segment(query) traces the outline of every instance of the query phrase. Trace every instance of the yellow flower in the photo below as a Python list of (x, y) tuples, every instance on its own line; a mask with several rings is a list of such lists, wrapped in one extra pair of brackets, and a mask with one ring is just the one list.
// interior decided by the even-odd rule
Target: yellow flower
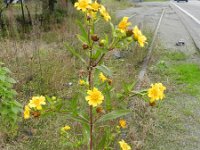
[(119, 123), (122, 128), (126, 128), (126, 120), (122, 119), (121, 120), (120, 118)]
[(61, 128), (62, 133), (63, 132), (67, 131), (71, 129), (70, 126), (65, 126)]
[(99, 79), (103, 82), (105, 82), (107, 79), (105, 75), (101, 72), (99, 75)]
[(30, 110), (29, 106), (26, 105), (25, 107), (24, 114), (24, 119), (29, 119), (30, 117)]
[(136, 40), (137, 41), (139, 36), (143, 35), (142, 34), (138, 27), (136, 25), (133, 29), (134, 40)]
[(91, 2), (91, 0), (77, 0), (79, 1), (75, 3), (74, 6), (75, 8), (76, 6), (77, 10), (82, 10), (84, 13), (87, 9), (88, 7), (89, 9), (89, 5)]
[(162, 100), (163, 99), (165, 95), (164, 96), (164, 92), (166, 89), (165, 85), (164, 87), (162, 83), (154, 83), (156, 84), (152, 84), (150, 89), (148, 89), (148, 97), (152, 98), (150, 99), (150, 103), (156, 102), (154, 101), (156, 100), (160, 100), (158, 99)]
[(101, 14), (107, 22), (111, 20), (111, 18), (109, 14), (106, 10), (104, 6), (102, 5), (101, 4), (100, 12)]
[(84, 85), (87, 83), (83, 80), (81, 78), (79, 81), (79, 85), (83, 86)]
[(101, 5), (96, 1), (89, 6), (91, 6), (90, 9), (92, 9), (94, 11), (98, 11), (100, 9)]
[(144, 43), (145, 44), (147, 39), (138, 28), (136, 25), (133, 30), (134, 40), (138, 41), (139, 45), (142, 47), (144, 47)]
[(43, 96), (35, 96), (37, 97), (32, 97), (32, 98), (29, 103), (30, 104), (28, 104), (30, 108), (36, 108), (38, 110), (42, 110), (42, 106), (40, 105), (45, 105), (46, 104), (45, 99), (45, 97)]
[(103, 94), (96, 88), (91, 89), (93, 90), (88, 90), (87, 92), (88, 96), (85, 97), (86, 101), (88, 101), (88, 104), (93, 106), (94, 107), (95, 107), (103, 102), (104, 98)]
[(147, 39), (144, 35), (140, 35), (138, 38), (138, 42), (141, 47), (144, 47), (144, 43), (145, 44)]
[(124, 140), (120, 140), (122, 141), (119, 141), (120, 146), (122, 150), (131, 150), (131, 148)]
[(128, 17), (123, 17), (123, 18), (119, 24), (118, 23), (118, 28), (119, 28), (121, 32), (125, 32), (128, 26), (132, 25), (130, 24), (132, 23), (128, 22)]
[(91, 18), (96, 19), (96, 16), (97, 12), (92, 10), (88, 10), (87, 15), (87, 16)]

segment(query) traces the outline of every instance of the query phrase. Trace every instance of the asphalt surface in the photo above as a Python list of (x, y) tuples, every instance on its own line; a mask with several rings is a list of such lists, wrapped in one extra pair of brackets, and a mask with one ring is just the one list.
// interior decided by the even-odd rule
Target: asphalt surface
[(171, 2), (172, 7), (173, 7), (179, 16), (182, 20), (182, 24), (183, 23), (190, 34), (195, 43), (197, 48), (200, 50), (200, 1), (197, 1), (193, 0), (195, 1), (190, 1), (187, 3), (183, 1), (184, 2), (178, 2), (180, 3), (175, 2)]
[[(200, 1), (194, 0), (189, 0), (189, 2), (181, 1), (179, 3), (175, 1), (161, 2), (154, 2), (136, 3), (136, 7), (123, 10), (117, 12), (118, 17), (128, 16), (133, 25), (137, 25), (141, 28), (150, 28), (153, 32), (155, 29), (159, 18), (163, 9), (166, 9), (165, 13), (164, 18), (159, 31), (158, 37), (158, 41), (161, 41), (163, 45), (166, 49), (176, 49), (184, 52), (190, 54), (195, 53), (198, 48), (200, 51)], [(183, 46), (177, 46), (176, 43), (180, 41), (184, 41), (185, 45)]]

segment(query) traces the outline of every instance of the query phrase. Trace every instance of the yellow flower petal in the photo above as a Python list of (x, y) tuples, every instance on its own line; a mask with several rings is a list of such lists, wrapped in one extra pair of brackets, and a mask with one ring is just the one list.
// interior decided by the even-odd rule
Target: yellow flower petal
[(150, 99), (150, 103), (152, 103), (156, 100), (161, 100), (165, 97), (164, 92), (166, 89), (165, 85), (164, 87), (162, 83), (154, 83), (156, 84), (152, 84), (150, 89), (148, 89), (148, 96)]
[(86, 101), (88, 101), (88, 104), (94, 107), (96, 107), (96, 106), (101, 104), (103, 102), (104, 98), (103, 94), (96, 88), (91, 89), (93, 90), (88, 90), (87, 92), (88, 96), (85, 97)]
[(128, 17), (123, 17), (123, 18), (119, 24), (118, 23), (118, 28), (119, 28), (121, 32), (124, 32), (128, 29), (126, 28), (132, 24), (129, 22), (128, 21)]
[(122, 141), (119, 141), (120, 146), (122, 150), (131, 150), (131, 148), (124, 140), (120, 140)]
[(41, 110), (42, 108), (41, 104), (42, 105), (45, 105), (46, 104), (45, 99), (45, 97), (43, 96), (35, 96), (34, 98), (33, 96), (28, 105), (30, 108), (36, 108), (37, 110)]
[(29, 119), (30, 117), (30, 110), (29, 106), (26, 105), (25, 107), (24, 114), (24, 119)]
[(101, 72), (99, 75), (99, 79), (103, 82), (105, 82), (107, 79), (105, 75)]
[(121, 120), (120, 118), (119, 123), (122, 128), (126, 128), (126, 120), (122, 119)]

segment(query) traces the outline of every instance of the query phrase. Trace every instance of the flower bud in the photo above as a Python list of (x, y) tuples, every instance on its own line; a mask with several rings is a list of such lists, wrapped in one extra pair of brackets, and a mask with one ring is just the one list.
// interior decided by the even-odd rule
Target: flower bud
[(108, 79), (108, 84), (111, 85), (112, 85), (112, 80), (110, 79)]
[(87, 21), (90, 21), (91, 20), (91, 16), (87, 15)]
[(99, 36), (98, 38), (97, 34), (93, 34), (92, 36), (91, 34), (91, 39), (95, 42), (99, 40)]
[(99, 46), (102, 47), (104, 46), (106, 41), (105, 40), (101, 40), (99, 43)]
[(133, 35), (133, 33), (132, 29), (128, 29), (127, 31), (126, 29), (126, 36), (129, 37)]
[(154, 102), (149, 102), (149, 105), (153, 107), (154, 106), (157, 104)]
[(89, 45), (88, 47), (88, 44), (85, 43), (82, 45), (83, 49), (88, 49)]
[(40, 116), (40, 112), (34, 111), (35, 112), (31, 112), (32, 116), (36, 118)]
[(105, 113), (104, 109), (102, 109), (104, 108), (100, 106), (96, 108), (96, 112), (99, 113)]

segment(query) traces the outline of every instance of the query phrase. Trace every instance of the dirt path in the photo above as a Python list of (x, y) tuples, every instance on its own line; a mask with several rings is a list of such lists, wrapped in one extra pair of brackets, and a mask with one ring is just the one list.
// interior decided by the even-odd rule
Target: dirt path
[[(146, 3), (138, 4), (136, 8), (129, 8), (129, 9), (117, 12), (117, 17), (126, 16), (131, 16), (135, 14), (136, 16), (130, 18), (133, 24), (139, 25), (142, 23), (145, 28), (155, 29), (157, 23), (163, 9), (167, 10), (166, 12), (159, 31), (157, 43), (154, 53), (152, 57), (152, 62), (149, 66), (148, 76), (151, 82), (163, 82), (168, 88), (166, 100), (154, 111), (155, 115), (154, 132), (149, 135), (145, 143), (144, 149), (151, 150), (200, 150), (200, 110), (199, 112), (200, 105), (200, 56), (196, 48), (190, 35), (174, 10), (170, 6), (170, 2), (164, 2), (162, 3)], [(176, 46), (177, 41), (183, 41), (184, 45)]]

